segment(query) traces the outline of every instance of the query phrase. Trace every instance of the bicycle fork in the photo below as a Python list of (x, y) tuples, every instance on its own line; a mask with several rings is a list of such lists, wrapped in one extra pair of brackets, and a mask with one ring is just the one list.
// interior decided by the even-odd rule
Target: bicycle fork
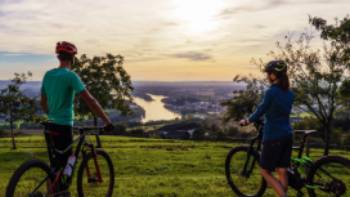
[[(256, 159), (255, 155), (254, 154), (254, 143), (255, 145), (256, 141), (259, 141), (259, 138), (256, 138), (250, 143), (249, 150), (248, 150), (246, 159), (243, 170), (242, 169), (241, 175), (246, 177), (247, 178), (249, 177), (253, 170), (255, 165)], [(259, 151), (261, 147), (260, 143), (258, 143), (256, 150)], [(250, 160), (253, 159), (252, 161)]]
[(93, 145), (88, 145), (91, 151), (93, 159), (93, 163), (96, 170), (95, 176), (92, 176), (92, 173), (91, 173), (88, 161), (87, 162), (86, 171), (88, 178), (88, 182), (96, 182), (101, 183), (103, 182), (102, 178), (99, 164), (98, 164), (96, 151)]
[[(253, 157), (252, 154), (248, 152), (247, 154), (247, 158), (245, 162), (244, 167), (241, 173), (241, 175), (246, 177), (248, 178), (253, 170), (256, 160), (254, 156)], [(251, 161), (251, 157), (252, 157), (254, 158), (252, 158), (253, 160)]]

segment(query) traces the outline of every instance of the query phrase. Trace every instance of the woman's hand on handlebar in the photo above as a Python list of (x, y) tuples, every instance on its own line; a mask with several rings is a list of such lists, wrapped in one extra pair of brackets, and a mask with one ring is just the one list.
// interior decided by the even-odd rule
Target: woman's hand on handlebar
[(243, 119), (239, 121), (240, 126), (246, 126), (250, 124), (250, 121), (247, 119)]

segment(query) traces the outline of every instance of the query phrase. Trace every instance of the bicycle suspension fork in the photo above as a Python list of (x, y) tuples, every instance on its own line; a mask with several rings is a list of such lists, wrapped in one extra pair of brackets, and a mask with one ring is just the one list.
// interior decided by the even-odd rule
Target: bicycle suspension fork
[[(97, 155), (95, 147), (91, 144), (86, 145), (90, 148), (92, 155), (93, 159), (93, 163), (95, 167), (96, 171), (96, 176), (97, 180), (96, 181), (101, 183), (103, 181), (102, 178), (99, 164), (97, 160)], [(91, 171), (90, 171), (88, 163), (87, 162), (86, 171), (87, 175), (90, 179), (91, 175)]]
[[(249, 177), (249, 176), (251, 173), (253, 171), (256, 160), (255, 153), (254, 145), (257, 140), (258, 142), (258, 144), (256, 150), (259, 151), (261, 147), (260, 139), (258, 137), (250, 142), (249, 150), (248, 150), (246, 159), (243, 170), (241, 174), (244, 176)], [(249, 160), (253, 159), (252, 160), (252, 161)]]

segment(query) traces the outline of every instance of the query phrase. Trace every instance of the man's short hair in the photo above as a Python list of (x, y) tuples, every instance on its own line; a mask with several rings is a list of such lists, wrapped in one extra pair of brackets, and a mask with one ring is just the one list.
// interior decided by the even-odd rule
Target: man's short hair
[(73, 63), (74, 57), (73, 55), (63, 52), (59, 52), (57, 56), (60, 61), (69, 61)]

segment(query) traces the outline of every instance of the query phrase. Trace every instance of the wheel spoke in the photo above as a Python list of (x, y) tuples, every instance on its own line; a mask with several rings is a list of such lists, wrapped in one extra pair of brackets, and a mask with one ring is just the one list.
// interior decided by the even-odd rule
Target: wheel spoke
[(106, 159), (106, 155), (101, 154), (97, 154), (95, 159), (91, 154), (86, 158), (85, 158), (83, 163), (79, 170), (78, 185), (78, 192), (82, 192), (86, 196), (110, 196), (111, 190), (113, 186), (114, 180), (114, 174), (113, 176), (114, 171), (111, 172), (111, 163)]
[(253, 154), (249, 154), (249, 149), (245, 149), (243, 150), (237, 151), (232, 154), (230, 159), (226, 161), (226, 166), (228, 182), (235, 193), (240, 196), (255, 196), (259, 193), (264, 191), (264, 184), (262, 176), (260, 175), (258, 162), (257, 157)]
[[(23, 173), (16, 184), (15, 189), (13, 195), (13, 197), (31, 196), (36, 197), (43, 197), (48, 195), (48, 184), (47, 179), (48, 181), (48, 176), (46, 172), (38, 168), (31, 168), (29, 169)], [(47, 178), (42, 178), (45, 177)]]
[(312, 177), (311, 185), (308, 187), (311, 191), (312, 196), (322, 197), (335, 196), (350, 196), (350, 166), (343, 162), (345, 160), (341, 159), (337, 160), (338, 159), (328, 160), (326, 158), (324, 162), (317, 166)]

